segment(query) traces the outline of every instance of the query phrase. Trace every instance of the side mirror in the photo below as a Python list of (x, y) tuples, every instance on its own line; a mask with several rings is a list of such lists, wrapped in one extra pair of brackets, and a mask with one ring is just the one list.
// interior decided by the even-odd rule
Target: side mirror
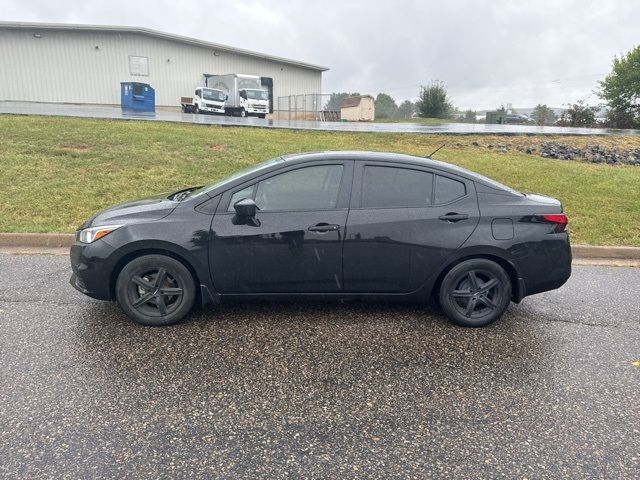
[(256, 213), (259, 208), (256, 204), (254, 200), (250, 198), (246, 198), (240, 200), (234, 204), (234, 208), (236, 213), (239, 217), (255, 217)]
[(229, 96), (227, 95), (226, 94), (224, 99), (225, 101), (228, 100)]

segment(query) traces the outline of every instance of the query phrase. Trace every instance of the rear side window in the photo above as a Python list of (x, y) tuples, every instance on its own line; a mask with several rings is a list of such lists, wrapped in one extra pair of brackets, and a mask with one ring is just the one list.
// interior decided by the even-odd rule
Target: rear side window
[(432, 197), (433, 174), (422, 171), (402, 168), (390, 167), (366, 166), (364, 170), (361, 203), (364, 208), (387, 207), (430, 206)]
[(435, 204), (441, 204), (448, 203), (466, 195), (465, 183), (438, 175), (436, 176), (435, 199)]

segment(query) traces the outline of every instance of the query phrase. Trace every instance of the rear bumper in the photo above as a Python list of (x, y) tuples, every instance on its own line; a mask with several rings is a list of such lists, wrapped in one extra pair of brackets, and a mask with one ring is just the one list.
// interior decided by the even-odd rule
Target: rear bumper
[(113, 260), (115, 256), (116, 249), (102, 240), (98, 240), (91, 244), (84, 244), (77, 242), (70, 248), (70, 259), (72, 270), (72, 274), (70, 279), (70, 283), (75, 289), (88, 296), (101, 300), (112, 300), (111, 287), (111, 273), (113, 270)]
[(532, 247), (529, 255), (519, 258), (514, 262), (520, 275), (519, 284), (520, 290), (519, 295), (520, 299), (535, 294), (559, 288), (567, 282), (571, 275), (572, 254), (567, 234), (557, 234), (561, 237), (551, 240), (547, 240), (537, 243)]

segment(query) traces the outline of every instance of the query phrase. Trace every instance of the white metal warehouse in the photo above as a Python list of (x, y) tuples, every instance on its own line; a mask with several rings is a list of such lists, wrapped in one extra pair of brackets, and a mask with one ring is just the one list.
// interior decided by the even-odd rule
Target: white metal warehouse
[(302, 62), (139, 27), (11, 22), (0, 22), (0, 101), (17, 101), (116, 105), (120, 103), (120, 82), (134, 81), (152, 84), (156, 91), (156, 104), (160, 106), (179, 106), (181, 96), (191, 95), (196, 87), (203, 84), (203, 74), (240, 73), (272, 78), (274, 105), (277, 109), (277, 97), (282, 96), (320, 93), (322, 73), (327, 68)]

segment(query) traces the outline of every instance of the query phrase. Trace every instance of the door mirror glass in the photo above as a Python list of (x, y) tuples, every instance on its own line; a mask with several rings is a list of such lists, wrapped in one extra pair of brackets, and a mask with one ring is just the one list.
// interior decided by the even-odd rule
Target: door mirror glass
[(234, 204), (234, 208), (236, 213), (239, 217), (255, 217), (258, 208), (254, 200), (250, 198), (245, 198), (240, 200)]

